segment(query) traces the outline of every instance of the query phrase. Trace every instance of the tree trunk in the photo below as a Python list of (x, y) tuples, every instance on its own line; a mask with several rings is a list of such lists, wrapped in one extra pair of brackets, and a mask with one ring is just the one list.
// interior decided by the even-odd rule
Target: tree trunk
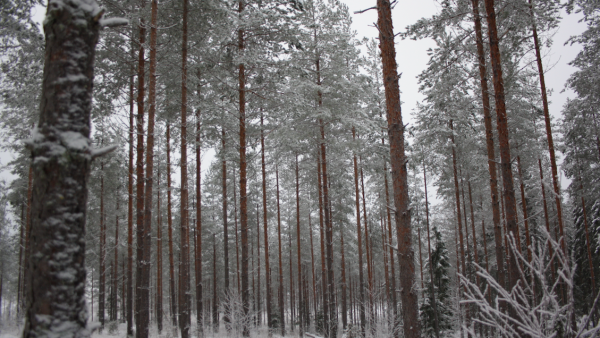
[(256, 208), (257, 220), (256, 225), (257, 247), (256, 245), (257, 251), (257, 268), (256, 272), (257, 278), (257, 299), (256, 297), (257, 309), (258, 325), (262, 325), (262, 306), (261, 301), (260, 270), (261, 270), (260, 265), (260, 223), (259, 206), (257, 203)]
[(239, 251), (238, 224), (237, 213), (237, 199), (236, 188), (235, 181), (236, 183), (235, 168), (233, 171), (233, 180), (234, 184), (233, 188), (234, 210), (234, 225), (236, 236), (236, 253), (237, 275), (237, 280), (238, 292), (241, 296), (241, 287), (240, 274)]
[[(228, 234), (227, 195), (227, 177), (226, 152), (226, 136), (224, 127), (222, 127), (221, 132), (222, 150), (221, 148), (222, 174), (222, 197), (224, 240), (224, 278), (225, 288), (224, 292), (225, 298), (229, 295), (229, 260), (228, 247), (229, 239)], [(230, 320), (229, 308), (227, 305), (225, 308), (224, 320), (227, 325)], [(236, 239), (237, 237), (237, 229), (236, 231)], [(236, 244), (237, 246), (237, 239)]]
[(347, 297), (346, 274), (345, 252), (344, 245), (344, 230), (342, 227), (340, 230), (341, 244), (340, 242), (341, 248), (341, 279), (342, 285), (341, 284), (342, 291), (341, 289), (342, 297), (341, 302), (342, 320), (343, 328), (345, 331), (348, 325), (347, 320)]
[(281, 228), (280, 198), (279, 186), (278, 173), (278, 166), (276, 163), (276, 186), (277, 208), (278, 237), (278, 252), (279, 274), (279, 316), (281, 331), (281, 335), (285, 337), (285, 329), (284, 308), (283, 285), (283, 279), (282, 256)]
[(313, 233), (311, 219), (311, 212), (310, 209), (308, 215), (309, 219), (308, 220), (310, 240), (311, 252), (311, 264), (312, 284), (313, 306), (313, 310), (315, 317), (317, 313), (317, 293), (316, 284), (315, 267), (314, 250), (313, 237)]
[(104, 213), (104, 190), (103, 163), (101, 163), (101, 176), (100, 180), (101, 184), (100, 195), (100, 235), (99, 250), (99, 278), (98, 307), (98, 316), (100, 324), (100, 332), (102, 331), (105, 325), (105, 292), (106, 280), (105, 282), (106, 274), (106, 229)]
[(321, 286), (323, 306), (323, 320), (325, 333), (327, 332), (328, 318), (329, 314), (328, 305), (327, 271), (326, 267), (325, 250), (324, 220), (323, 209), (322, 186), (321, 163), (320, 150), (317, 150), (318, 154), (317, 159), (318, 190), (319, 192), (319, 206), (320, 238), (321, 267), (321, 276), (322, 284)]
[(549, 115), (549, 107), (545, 82), (544, 72), (539, 41), (535, 21), (532, 0), (529, 0), (529, 3), (532, 20), (532, 30), (536, 55), (542, 100), (544, 117), (551, 165), (551, 169), (555, 200), (557, 211), (557, 215), (561, 239), (560, 242), (563, 253), (568, 260), (568, 253), (566, 252), (565, 241), (564, 228), (562, 216), (562, 210), (560, 186), (559, 186), (557, 166), (552, 133), (550, 116)]
[[(196, 216), (196, 224), (195, 267), (195, 276), (196, 306), (198, 314), (200, 314), (203, 304), (202, 263), (202, 209), (201, 200), (202, 196), (201, 187), (201, 121), (200, 110), (199, 107), (196, 111), (196, 129), (195, 146), (196, 168), (196, 188)], [(202, 326), (203, 326), (201, 315), (196, 315), (197, 327), (199, 334), (203, 332)]]
[(490, 177), (490, 186), (494, 232), (496, 248), (496, 254), (498, 274), (497, 279), (501, 287), (504, 287), (505, 277), (503, 250), (502, 239), (502, 234), (500, 222), (499, 196), (498, 192), (497, 181), (496, 161), (493, 135), (492, 118), (490, 108), (489, 92), (487, 78), (487, 73), (482, 31), (479, 9), (479, 0), (472, 0), (478, 59), (483, 110), (485, 128), (486, 132), (486, 140), (488, 160), (488, 170)]
[[(188, 202), (187, 133), (187, 71), (188, 17), (188, 4), (189, 0), (183, 0), (182, 51), (182, 79), (181, 83), (182, 87), (181, 116), (181, 157), (180, 161), (181, 171), (181, 187), (180, 206), (181, 210), (180, 243), (179, 304), (179, 324), (182, 338), (186, 338), (190, 337), (190, 299), (189, 295), (191, 291), (190, 284), (190, 278), (189, 235), (190, 231), (188, 209)], [(198, 316), (202, 315), (202, 308), (198, 308)], [(199, 334), (202, 334), (202, 327), (198, 328)]]
[(219, 325), (218, 306), (217, 308), (218, 303), (217, 292), (217, 282), (216, 259), (217, 261), (216, 252), (216, 234), (213, 233), (213, 293), (212, 312), (213, 328), (213, 332), (218, 332)]
[(430, 271), (430, 276), (431, 280), (430, 284), (431, 300), (434, 312), (434, 325), (436, 338), (440, 338), (439, 331), (439, 322), (437, 306), (435, 295), (434, 280), (433, 264), (431, 250), (431, 241), (429, 215), (427, 185), (426, 171), (425, 162), (423, 162), (424, 189), (425, 197), (426, 221), (427, 230), (428, 246), (428, 255)]
[(153, 187), (153, 170), (154, 148), (154, 131), (156, 104), (156, 69), (157, 59), (156, 55), (157, 35), (157, 0), (152, 0), (151, 7), (150, 42), (150, 75), (148, 91), (149, 110), (148, 111), (148, 129), (146, 149), (146, 162), (145, 195), (143, 199), (143, 232), (141, 268), (141, 280), (138, 292), (140, 293), (139, 324), (136, 331), (139, 338), (147, 338), (149, 334), (150, 308), (150, 273), (151, 251), (151, 235), (152, 207), (153, 197), (152, 193)]
[[(299, 177), (298, 156), (299, 155), (295, 154), (295, 167), (296, 189), (296, 233), (297, 255), (297, 269), (298, 287), (300, 291), (302, 283), (302, 270), (301, 272), (302, 264), (301, 246), (300, 215), (300, 210), (299, 187)], [(304, 305), (303, 303), (304, 301), (302, 292), (299, 292), (298, 302), (300, 310), (298, 320), (300, 324), (299, 328), (300, 332), (300, 337), (303, 337), (304, 327), (303, 309)]]
[(157, 258), (157, 269), (156, 273), (157, 283), (156, 313), (158, 333), (161, 334), (163, 329), (163, 294), (162, 277), (163, 273), (162, 262), (163, 257), (162, 250), (162, 217), (160, 205), (161, 200), (160, 193), (160, 166), (158, 166), (157, 175), (157, 242), (156, 240), (157, 252), (156, 254)]
[[(480, 264), (479, 258), (478, 255), (477, 243), (475, 225), (474, 211), (473, 206), (472, 195), (471, 184), (469, 180), (468, 182), (468, 191), (470, 208), (471, 220), (471, 224), (473, 236), (473, 247), (475, 263)], [(475, 273), (476, 277), (477, 287), (481, 287), (479, 274)]]
[(85, 229), (87, 194), (87, 183), (92, 159), (114, 149), (114, 147), (92, 150), (90, 118), (92, 103), (93, 67), (95, 48), (99, 35), (101, 14), (95, 1), (84, 2), (71, 2), (69, 6), (57, 7), (48, 12), (43, 26), (46, 34), (44, 70), (39, 124), (28, 146), (31, 150), (32, 162), (31, 237), (27, 283), (27, 312), (22, 337), (89, 337), (91, 333), (87, 326), (87, 313), (85, 297), (86, 274), (85, 265)]
[[(491, 62), (493, 71), (495, 98), (496, 106), (497, 124), (501, 162), (502, 179), (504, 194), (503, 192), (506, 211), (507, 236), (518, 236), (518, 228), (516, 220), (516, 204), (513, 183), (507, 117), (506, 112), (504, 86), (500, 56), (499, 43), (494, 5), (494, 0), (485, 0), (485, 4), (487, 15)], [(517, 283), (519, 279), (519, 272), (516, 257), (509, 250), (509, 282), (507, 286), (507, 290), (511, 290)], [(515, 316), (514, 312), (511, 316)]]
[[(262, 180), (262, 191), (263, 213), (264, 242), (265, 262), (266, 293), (267, 323), (269, 331), (269, 338), (272, 334), (273, 325), (272, 321), (271, 296), (271, 279), (270, 274), (269, 251), (268, 231), (267, 216), (267, 206), (266, 183), (265, 154), (264, 134), (263, 115), (261, 111), (261, 158)], [(311, 240), (312, 238), (312, 231), (311, 233)]]
[[(360, 325), (360, 330), (361, 336), (365, 336), (366, 321), (365, 313), (364, 282), (363, 269), (362, 236), (360, 208), (359, 186), (358, 179), (358, 167), (356, 154), (353, 155), (354, 172), (355, 194), (355, 203), (356, 213), (357, 229), (358, 251), (358, 260), (359, 278), (358, 285), (359, 289)], [(353, 139), (354, 141), (356, 138), (356, 134), (354, 126), (352, 129)]]
[(361, 166), (360, 170), (361, 188), (362, 193), (363, 213), (363, 217), (365, 232), (364, 236), (365, 238), (365, 244), (367, 264), (367, 275), (369, 299), (368, 306), (368, 319), (369, 325), (371, 330), (374, 331), (373, 312), (374, 301), (373, 300), (373, 292), (374, 294), (373, 283), (372, 260), (370, 246), (370, 240), (368, 222), (367, 218), (366, 203), (364, 181), (362, 163), (362, 158), (360, 157)]
[(167, 201), (168, 235), (169, 257), (169, 277), (171, 321), (173, 328), (175, 334), (177, 330), (177, 299), (176, 295), (174, 267), (173, 237), (172, 226), (172, 207), (171, 184), (171, 172), (170, 149), (170, 122), (167, 122), (166, 132), (167, 172)]
[(522, 207), (524, 222), (526, 242), (527, 248), (527, 252), (528, 262), (531, 262), (532, 258), (531, 245), (531, 239), (530, 237), (529, 226), (527, 208), (527, 204), (525, 195), (525, 191), (523, 178), (521, 164), (520, 156), (517, 156), (517, 165), (520, 184), (521, 199)]
[[(460, 253), (461, 259), (461, 272), (463, 276), (467, 276), (466, 272), (465, 253), (464, 239), (463, 235), (462, 224), (461, 210), (460, 203), (460, 193), (458, 179), (457, 161), (456, 150), (456, 145), (454, 135), (453, 120), (450, 120), (449, 124), (451, 131), (450, 135), (452, 146), (453, 171), (455, 194), (457, 223), (459, 238)], [(466, 293), (466, 288), (464, 285), (463, 289)]]
[[(239, 137), (240, 143), (240, 212), (241, 234), (241, 241), (242, 249), (241, 255), (242, 265), (241, 274), (243, 313), (246, 318), (249, 313), (249, 295), (248, 272), (248, 230), (247, 187), (246, 136), (245, 95), (245, 65), (241, 62), (238, 67), (239, 93), (239, 123), (240, 133)], [(244, 53), (245, 46), (244, 37), (244, 29), (240, 28), (238, 31), (238, 50), (240, 54)], [(250, 333), (247, 321), (244, 321), (242, 327), (243, 337), (249, 337)], [(241, 16), (245, 6), (244, 0), (238, 1), (238, 15)]]
[(592, 288), (592, 299), (595, 299), (596, 295), (596, 287), (595, 280), (593, 263), (591, 251), (591, 244), (589, 233), (587, 214), (586, 206), (583, 191), (584, 193), (582, 180), (581, 173), (579, 179), (580, 183), (581, 199), (583, 215), (585, 228), (586, 240), (587, 251), (588, 261), (590, 271), (590, 275)]
[(400, 280), (404, 338), (415, 338), (420, 336), (420, 325), (418, 319), (418, 299), (416, 291), (413, 287), (415, 281), (414, 268), (414, 252), (412, 248), (411, 217), (407, 178), (406, 159), (404, 147), (404, 125), (402, 121), (398, 80), (397, 67), (395, 56), (394, 36), (391, 13), (390, 0), (377, 0), (379, 36), (383, 68), (383, 75), (386, 97), (387, 114), (393, 184), (394, 188), (394, 199), (398, 246), (398, 259), (401, 271), (406, 272), (401, 275)]
[(117, 310), (118, 304), (118, 257), (119, 235), (119, 205), (118, 190), (115, 197), (116, 201), (115, 230), (114, 262), (113, 267), (114, 268), (113, 275), (113, 297), (112, 302), (113, 314), (110, 321), (116, 321), (118, 317), (118, 308)]
[[(129, 81), (129, 121), (130, 123), (129, 136), (128, 191), (128, 231), (127, 244), (128, 252), (127, 285), (127, 312), (126, 316), (127, 324), (127, 337), (133, 337), (133, 179), (134, 137), (134, 76), (135, 70), (132, 62), (130, 69), (131, 74)], [(131, 49), (131, 59), (134, 60), (134, 49), (133, 32), (132, 30)]]

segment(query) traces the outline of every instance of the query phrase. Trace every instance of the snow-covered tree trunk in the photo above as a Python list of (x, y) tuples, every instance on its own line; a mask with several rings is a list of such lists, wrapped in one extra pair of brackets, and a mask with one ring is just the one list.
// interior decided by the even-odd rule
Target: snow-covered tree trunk
[(28, 144), (32, 150), (33, 186), (31, 228), (31, 253), (29, 257), (26, 322), (22, 337), (87, 337), (92, 333), (87, 326), (88, 314), (85, 299), (85, 243), (84, 239), (87, 197), (87, 182), (93, 157), (103, 154), (103, 150), (93, 150), (90, 139), (90, 115), (92, 100), (93, 64), (101, 23), (102, 10), (94, 0), (49, 0), (44, 29), (46, 36), (45, 61), (39, 124)]

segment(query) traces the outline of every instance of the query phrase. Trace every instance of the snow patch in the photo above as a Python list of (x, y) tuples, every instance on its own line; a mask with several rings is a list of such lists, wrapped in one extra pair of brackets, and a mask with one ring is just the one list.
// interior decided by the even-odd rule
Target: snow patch
[(78, 150), (85, 151), (89, 148), (90, 139), (78, 132), (69, 131), (65, 131), (60, 134), (62, 143), (68, 148)]

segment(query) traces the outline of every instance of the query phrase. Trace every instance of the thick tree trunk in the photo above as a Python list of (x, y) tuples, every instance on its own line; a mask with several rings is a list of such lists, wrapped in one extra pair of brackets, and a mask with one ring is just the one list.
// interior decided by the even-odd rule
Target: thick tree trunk
[[(360, 199), (359, 194), (358, 171), (357, 157), (355, 153), (353, 157), (355, 192), (355, 203), (356, 213), (357, 229), (358, 251), (358, 259), (359, 279), (358, 283), (359, 291), (360, 330), (361, 336), (365, 336), (366, 321), (365, 313), (364, 282), (363, 268), (362, 237), (361, 221), (360, 210)], [(354, 126), (352, 132), (354, 141), (356, 138), (356, 134)]]
[[(181, 83), (182, 89), (181, 114), (181, 157), (180, 161), (181, 173), (180, 212), (181, 212), (180, 242), (179, 303), (179, 324), (182, 338), (187, 338), (191, 336), (190, 331), (190, 294), (191, 290), (190, 285), (190, 250), (189, 238), (190, 230), (188, 208), (188, 195), (187, 140), (187, 67), (188, 21), (188, 4), (189, 0), (183, 0), (182, 39), (182, 79)], [(198, 316), (202, 315), (202, 308), (198, 308)], [(198, 327), (198, 332), (202, 335), (202, 327)]]
[(281, 335), (285, 337), (285, 325), (284, 310), (283, 279), (282, 256), (281, 228), (280, 198), (279, 184), (278, 173), (278, 167), (276, 163), (276, 187), (277, 209), (278, 238), (278, 247), (279, 279), (279, 316), (281, 331)]
[[(485, 4), (487, 15), (490, 50), (492, 68), (493, 72), (498, 134), (500, 154), (504, 201), (506, 212), (507, 236), (512, 236), (516, 238), (518, 235), (518, 226), (516, 220), (516, 205), (511, 166), (511, 161), (507, 117), (506, 111), (504, 87), (497, 29), (494, 0), (485, 0)], [(509, 278), (507, 288), (509, 291), (515, 286), (520, 278), (517, 262), (515, 255), (509, 250)]]
[(406, 162), (407, 161), (404, 148), (404, 125), (402, 121), (398, 80), (397, 67), (395, 56), (394, 36), (391, 13), (390, 0), (377, 0), (379, 36), (383, 68), (383, 75), (386, 97), (387, 114), (393, 184), (398, 246), (398, 259), (401, 273), (400, 282), (400, 292), (402, 304), (404, 338), (415, 338), (420, 336), (420, 325), (418, 319), (418, 299), (416, 291), (413, 287), (415, 281), (414, 268), (414, 252), (412, 247), (411, 212), (409, 208), (409, 201)]
[[(269, 253), (268, 228), (267, 219), (267, 206), (266, 183), (265, 153), (264, 135), (263, 116), (261, 111), (261, 161), (262, 183), (263, 220), (264, 240), (265, 267), (266, 289), (266, 297), (267, 323), (269, 330), (269, 336), (271, 336), (273, 327), (272, 318), (271, 284)], [(312, 238), (312, 231), (311, 233), (311, 240)]]
[(177, 300), (175, 284), (174, 261), (173, 242), (172, 219), (172, 206), (171, 183), (171, 172), (170, 149), (170, 122), (167, 122), (166, 132), (167, 174), (167, 210), (168, 232), (169, 262), (169, 277), (170, 299), (170, 305), (171, 321), (173, 328), (175, 334), (177, 330)]
[(101, 26), (100, 20), (102, 13), (94, 0), (73, 2), (66, 6), (50, 6), (44, 23), (45, 39), (45, 59), (39, 124), (28, 146), (31, 150), (32, 166), (31, 232), (27, 282), (27, 312), (22, 337), (89, 337), (91, 333), (87, 325), (87, 313), (84, 286), (86, 282), (85, 257), (85, 229), (87, 194), (87, 183), (92, 159), (111, 149), (92, 150), (90, 116), (92, 105), (93, 67), (96, 46)]
[(488, 160), (488, 170), (490, 177), (490, 187), (492, 206), (493, 223), (496, 248), (496, 254), (498, 274), (497, 279), (501, 286), (504, 286), (505, 276), (501, 225), (499, 203), (499, 196), (497, 184), (497, 179), (496, 162), (493, 133), (492, 118), (490, 107), (489, 92), (487, 78), (487, 73), (482, 30), (479, 9), (479, 0), (472, 0), (478, 60), (483, 108), (484, 121), (486, 133), (486, 140)]

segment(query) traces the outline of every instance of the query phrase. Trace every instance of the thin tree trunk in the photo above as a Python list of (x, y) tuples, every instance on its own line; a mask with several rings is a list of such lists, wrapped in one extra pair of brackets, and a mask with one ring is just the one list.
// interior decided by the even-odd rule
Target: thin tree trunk
[[(134, 139), (134, 77), (135, 70), (132, 62), (130, 69), (131, 74), (129, 80), (129, 120), (130, 124), (129, 135), (129, 150), (128, 173), (128, 231), (127, 244), (128, 252), (127, 285), (127, 312), (126, 316), (127, 324), (127, 336), (129, 337), (133, 336), (133, 250), (133, 163), (134, 153), (133, 149)], [(131, 58), (134, 59), (133, 37), (132, 36), (131, 45)]]
[[(450, 120), (449, 124), (451, 131), (450, 135), (452, 147), (453, 172), (455, 193), (456, 209), (457, 214), (456, 215), (458, 230), (461, 261), (461, 271), (462, 275), (466, 277), (466, 273), (465, 250), (463, 233), (462, 226), (462, 220), (460, 202), (460, 192), (459, 188), (458, 177), (456, 149), (456, 145), (454, 135), (453, 120)], [(466, 286), (462, 289), (466, 292)]]
[(321, 286), (323, 306), (323, 313), (324, 333), (327, 333), (327, 329), (329, 312), (328, 293), (327, 272), (325, 254), (325, 246), (324, 223), (323, 207), (322, 184), (321, 164), (320, 149), (318, 149), (317, 168), (318, 179), (319, 201), (320, 246), (321, 258), (321, 276), (322, 284)]
[(217, 333), (219, 328), (219, 320), (218, 309), (217, 304), (218, 306), (217, 289), (217, 278), (216, 263), (217, 259), (216, 254), (216, 234), (213, 233), (213, 293), (212, 312), (213, 328), (213, 332)]
[(520, 184), (521, 199), (522, 207), (524, 222), (526, 242), (527, 248), (527, 252), (528, 262), (531, 262), (532, 258), (531, 245), (531, 239), (530, 237), (529, 226), (527, 208), (527, 204), (525, 195), (525, 191), (523, 178), (521, 164), (520, 156), (517, 156), (517, 165)]
[[(222, 147), (221, 151), (222, 173), (222, 201), (224, 245), (224, 282), (225, 286), (224, 295), (225, 300), (230, 293), (229, 286), (229, 254), (228, 250), (229, 245), (228, 228), (228, 217), (227, 213), (228, 209), (227, 202), (227, 175), (226, 152), (226, 136), (224, 126), (221, 129), (221, 137)], [(227, 326), (230, 322), (229, 305), (225, 307), (224, 320)], [(236, 231), (236, 239), (237, 237), (237, 229)], [(237, 246), (237, 239), (236, 244)], [(229, 326), (228, 327), (229, 332)]]
[(101, 163), (101, 169), (100, 210), (100, 240), (99, 247), (100, 245), (99, 270), (99, 275), (98, 310), (98, 316), (100, 324), (100, 332), (104, 329), (105, 323), (105, 290), (106, 282), (105, 284), (106, 272), (106, 230), (104, 212), (104, 184), (103, 163)]
[(240, 274), (239, 251), (239, 237), (237, 213), (237, 199), (236, 188), (235, 181), (236, 183), (235, 168), (233, 171), (233, 187), (234, 209), (234, 224), (236, 236), (236, 253), (237, 275), (237, 280), (238, 292), (241, 296), (241, 287)]
[[(511, 160), (507, 119), (503, 78), (496, 21), (496, 16), (494, 6), (494, 0), (485, 0), (485, 4), (487, 15), (490, 49), (491, 61), (493, 73), (498, 133), (503, 187), (506, 212), (507, 236), (513, 235), (515, 238), (519, 235), (516, 219), (516, 205), (511, 166)], [(515, 287), (519, 279), (519, 274), (516, 256), (509, 251), (509, 276), (508, 291)], [(517, 315), (513, 312), (511, 316)]]
[(348, 325), (347, 318), (347, 295), (346, 274), (346, 270), (344, 240), (344, 230), (342, 227), (340, 230), (341, 244), (340, 242), (341, 248), (341, 270), (342, 286), (341, 284), (342, 292), (341, 306), (342, 316), (342, 320), (343, 328), (345, 331)]
[(485, 128), (486, 132), (486, 140), (488, 160), (488, 170), (490, 177), (490, 186), (494, 232), (496, 248), (496, 254), (498, 274), (497, 280), (503, 288), (505, 281), (504, 258), (502, 248), (502, 234), (500, 222), (499, 197), (497, 182), (496, 160), (495, 153), (492, 120), (490, 108), (489, 92), (487, 78), (487, 73), (480, 14), (479, 11), (479, 0), (472, 0), (478, 59), (483, 110)]
[(17, 289), (16, 317), (19, 321), (21, 318), (21, 308), (23, 301), (23, 284), (24, 280), (23, 276), (24, 268), (23, 256), (24, 246), (24, 238), (25, 218), (24, 211), (25, 207), (24, 203), (21, 203), (21, 215), (20, 219), (19, 242), (19, 269)]
[[(190, 247), (189, 238), (190, 230), (188, 208), (188, 189), (187, 146), (187, 67), (188, 21), (188, 0), (183, 0), (182, 39), (182, 79), (181, 83), (182, 89), (181, 118), (181, 157), (180, 161), (181, 173), (181, 193), (180, 202), (181, 214), (180, 239), (181, 243), (180, 246), (179, 301), (179, 324), (182, 338), (186, 338), (190, 337), (190, 299), (189, 295), (191, 291), (190, 284)], [(198, 316), (201, 317), (202, 313), (202, 306), (198, 310)], [(202, 326), (198, 328), (199, 334), (202, 334)], [(198, 321), (202, 324), (202, 318)]]
[[(239, 93), (239, 120), (240, 134), (239, 136), (240, 144), (240, 211), (242, 252), (241, 253), (242, 267), (241, 271), (242, 301), (244, 317), (249, 315), (249, 295), (248, 272), (248, 221), (247, 198), (247, 186), (246, 169), (247, 165), (246, 158), (246, 129), (245, 125), (246, 121), (245, 110), (246, 106), (245, 91), (245, 65), (241, 62), (238, 67)], [(244, 37), (245, 32), (243, 28), (238, 28), (238, 50), (240, 54), (244, 53), (245, 46)], [(249, 337), (250, 333), (249, 328), (246, 321), (243, 322), (243, 337)], [(238, 15), (241, 16), (245, 6), (244, 0), (238, 1)]]
[(404, 147), (404, 126), (402, 119), (396, 59), (391, 11), (391, 5), (389, 0), (377, 0), (379, 36), (383, 68), (383, 75), (386, 97), (388, 128), (390, 143), (391, 164), (394, 189), (394, 200), (397, 231), (398, 249), (398, 259), (401, 271), (405, 272), (400, 277), (400, 290), (402, 305), (404, 338), (415, 338), (420, 336), (420, 325), (418, 319), (418, 299), (416, 291), (413, 287), (415, 281), (414, 268), (414, 252), (412, 248), (411, 217), (407, 178), (406, 157)]
[[(300, 291), (302, 283), (302, 270), (301, 272), (302, 266), (301, 242), (300, 219), (300, 210), (299, 187), (299, 175), (298, 156), (299, 155), (295, 154), (295, 159), (296, 197), (296, 234), (297, 256), (297, 269), (298, 287)], [(299, 292), (298, 302), (300, 308), (298, 321), (300, 322), (299, 331), (300, 337), (303, 337), (304, 327), (304, 321), (303, 314), (304, 314), (302, 310), (304, 306), (303, 301), (303, 296), (302, 292)]]
[(116, 321), (118, 317), (118, 282), (118, 257), (119, 235), (119, 205), (118, 190), (115, 197), (116, 199), (115, 232), (114, 260), (113, 269), (114, 267), (113, 278), (113, 290), (114, 288), (112, 303), (113, 301), (113, 316), (111, 317), (111, 321)]
[(260, 270), (261, 272), (260, 263), (260, 221), (259, 206), (257, 203), (256, 207), (257, 221), (256, 225), (257, 251), (257, 268), (256, 272), (257, 278), (257, 296), (256, 301), (257, 305), (257, 309), (258, 325), (262, 325), (262, 308), (260, 278)]
[[(357, 157), (355, 153), (353, 156), (354, 172), (355, 194), (355, 203), (356, 213), (357, 229), (358, 251), (358, 259), (359, 279), (358, 283), (359, 291), (360, 333), (364, 338), (366, 325), (365, 310), (364, 286), (363, 265), (362, 240), (361, 218), (360, 213), (360, 199), (359, 194), (358, 171)], [(356, 134), (354, 126), (352, 129), (353, 139), (354, 141), (356, 138)]]
[[(199, 107), (196, 111), (196, 138), (195, 142), (196, 172), (196, 207), (196, 235), (195, 256), (196, 307), (198, 313), (201, 313), (203, 299), (202, 268), (202, 212), (201, 200), (202, 196), (201, 185), (201, 121), (200, 110)], [(197, 315), (197, 328), (200, 333), (203, 333), (202, 317), (201, 315)], [(200, 75), (198, 70), (198, 77)]]
[(557, 211), (557, 215), (561, 239), (561, 248), (567, 259), (568, 259), (568, 255), (566, 251), (564, 233), (564, 228), (562, 216), (561, 193), (558, 178), (558, 174), (553, 139), (551, 126), (551, 122), (549, 114), (549, 107), (543, 67), (540, 47), (533, 8), (532, 0), (529, 0), (529, 3), (532, 20), (532, 30), (536, 55), (542, 100), (544, 117), (551, 165), (551, 170)]
[(425, 196), (426, 222), (427, 229), (428, 247), (428, 253), (430, 272), (430, 277), (431, 279), (430, 284), (431, 300), (434, 312), (434, 325), (436, 338), (440, 338), (439, 331), (439, 319), (438, 315), (437, 304), (435, 296), (434, 279), (433, 263), (431, 251), (431, 242), (429, 214), (428, 202), (427, 183), (425, 162), (423, 161), (424, 190)]
[(285, 327), (284, 308), (283, 285), (283, 279), (282, 256), (281, 229), (281, 224), (280, 201), (279, 185), (278, 174), (278, 166), (276, 163), (276, 185), (277, 207), (277, 213), (278, 235), (278, 252), (279, 274), (279, 316), (281, 331), (281, 335), (285, 337)]
[[(475, 263), (480, 264), (478, 253), (477, 244), (476, 232), (475, 227), (475, 222), (473, 205), (472, 196), (471, 184), (469, 180), (468, 182), (468, 186), (469, 202), (470, 206), (471, 222), (473, 237), (473, 247)], [(477, 287), (481, 287), (479, 274), (475, 273), (476, 277)]]
[(174, 271), (173, 235), (172, 228), (172, 207), (171, 184), (171, 172), (170, 149), (170, 122), (167, 122), (166, 132), (167, 172), (167, 207), (168, 235), (169, 257), (169, 276), (170, 298), (170, 304), (171, 318), (174, 334), (177, 332), (177, 300), (175, 286), (176, 285)]
[(309, 209), (308, 217), (310, 241), (311, 251), (311, 264), (312, 284), (313, 306), (313, 310), (315, 317), (317, 313), (317, 293), (316, 284), (315, 267), (314, 250), (313, 237), (313, 233), (311, 219), (311, 212)]
[(360, 157), (361, 166), (360, 170), (361, 188), (362, 193), (363, 213), (363, 217), (365, 232), (365, 244), (367, 264), (367, 274), (369, 299), (368, 306), (368, 319), (369, 325), (371, 330), (374, 331), (374, 327), (373, 318), (374, 315), (373, 310), (374, 303), (373, 296), (373, 283), (372, 260), (370, 246), (370, 240), (368, 223), (367, 218), (366, 203), (364, 181), (362, 164), (362, 160)]
[[(267, 324), (269, 331), (269, 337), (272, 336), (273, 323), (272, 322), (272, 311), (271, 288), (271, 279), (270, 272), (269, 251), (268, 230), (267, 217), (267, 206), (266, 183), (265, 153), (264, 133), (263, 115), (261, 110), (261, 159), (262, 181), (262, 192), (263, 214), (264, 243), (265, 265), (266, 291)], [(312, 231), (311, 233), (311, 241), (312, 239)], [(312, 240), (311, 245), (312, 247)]]

